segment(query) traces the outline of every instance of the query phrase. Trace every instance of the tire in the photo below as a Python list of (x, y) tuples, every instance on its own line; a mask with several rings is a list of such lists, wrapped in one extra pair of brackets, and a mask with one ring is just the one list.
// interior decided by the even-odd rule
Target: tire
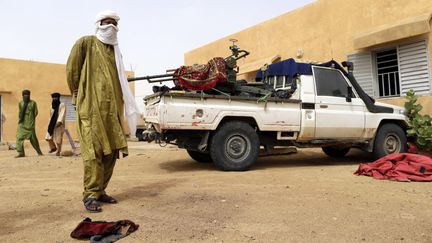
[(187, 152), (190, 156), (193, 159), (197, 162), (202, 163), (208, 163), (212, 162), (212, 161), (211, 157), (209, 153), (204, 153), (191, 150), (187, 150)]
[(323, 152), (330, 157), (337, 158), (341, 158), (345, 156), (350, 150), (350, 147), (339, 148), (337, 147), (322, 147)]
[(401, 127), (395, 124), (383, 124), (379, 129), (376, 135), (374, 143), (373, 152), (373, 156), (377, 159), (392, 153), (403, 153), (407, 151), (407, 138), (405, 133)]
[(210, 154), (216, 166), (225, 171), (242, 171), (246, 170), (255, 163), (258, 157), (260, 145), (259, 137), (254, 128), (253, 128), (248, 124), (243, 122), (233, 121), (224, 124), (215, 132), (211, 140), (210, 147)]

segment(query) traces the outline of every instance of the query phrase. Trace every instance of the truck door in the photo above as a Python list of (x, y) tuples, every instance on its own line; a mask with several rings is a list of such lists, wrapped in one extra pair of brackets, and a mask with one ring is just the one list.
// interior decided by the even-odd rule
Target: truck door
[(316, 123), (315, 138), (329, 139), (346, 138), (360, 138), (364, 132), (365, 126), (365, 114), (366, 108), (364, 103), (354, 91), (352, 93), (351, 99), (347, 99), (349, 83), (341, 71), (334, 69), (323, 67), (313, 66), (313, 72), (317, 95), (315, 107), (316, 113)]

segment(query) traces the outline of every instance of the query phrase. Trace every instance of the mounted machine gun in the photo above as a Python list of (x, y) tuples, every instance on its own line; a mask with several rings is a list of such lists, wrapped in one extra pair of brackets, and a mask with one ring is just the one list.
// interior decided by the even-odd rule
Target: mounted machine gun
[[(250, 85), (244, 80), (237, 80), (237, 75), (239, 71), (237, 61), (248, 56), (250, 52), (241, 49), (236, 45), (237, 39), (229, 39), (233, 43), (229, 48), (231, 51), (231, 55), (225, 58), (217, 57), (212, 59), (206, 64), (195, 64), (191, 66), (181, 66), (180, 68), (168, 70), (166, 74), (129, 78), (128, 81), (146, 80), (150, 83), (158, 83), (162, 84), (162, 82), (173, 81), (176, 86), (175, 89), (197, 90), (209, 94), (225, 93), (230, 95), (257, 96), (270, 95), (272, 91), (264, 88), (264, 85)], [(152, 89), (155, 93), (165, 89), (156, 86)]]

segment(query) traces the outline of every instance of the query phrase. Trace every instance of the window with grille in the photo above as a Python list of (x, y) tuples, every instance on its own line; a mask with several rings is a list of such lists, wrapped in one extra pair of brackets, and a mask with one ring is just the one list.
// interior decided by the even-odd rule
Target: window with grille
[(426, 95), (430, 94), (432, 85), (430, 76), (428, 50), (427, 42), (424, 40), (414, 42), (395, 46), (390, 49), (375, 52), (371, 51), (348, 55), (348, 61), (354, 62), (354, 76), (359, 84), (368, 95), (378, 98), (383, 97), (396, 97), (405, 95), (410, 89), (414, 90), (417, 95)]
[(398, 63), (397, 48), (376, 53), (376, 59), (378, 80), (379, 96), (382, 97), (387, 97), (400, 96), (399, 70)]

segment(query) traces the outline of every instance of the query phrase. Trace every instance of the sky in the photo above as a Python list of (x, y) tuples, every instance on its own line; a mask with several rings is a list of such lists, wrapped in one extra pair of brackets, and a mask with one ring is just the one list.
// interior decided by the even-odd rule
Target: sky
[[(166, 73), (166, 69), (176, 68), (184, 64), (184, 53), (267, 20), (298, 8), (310, 3), (315, 0), (163, 0), (76, 0), (72, 1), (68, 0), (0, 0), (0, 14), (2, 21), (2, 27), (0, 33), (0, 57), (45, 62), (65, 64), (72, 46), (79, 37), (94, 34), (94, 20), (97, 13), (108, 9), (116, 11), (120, 15), (118, 39), (126, 69), (134, 71), (136, 76), (142, 76)], [(151, 93), (151, 86), (144, 81), (136, 82), (136, 97), (139, 108), (143, 108), (142, 100), (143, 96)]]

